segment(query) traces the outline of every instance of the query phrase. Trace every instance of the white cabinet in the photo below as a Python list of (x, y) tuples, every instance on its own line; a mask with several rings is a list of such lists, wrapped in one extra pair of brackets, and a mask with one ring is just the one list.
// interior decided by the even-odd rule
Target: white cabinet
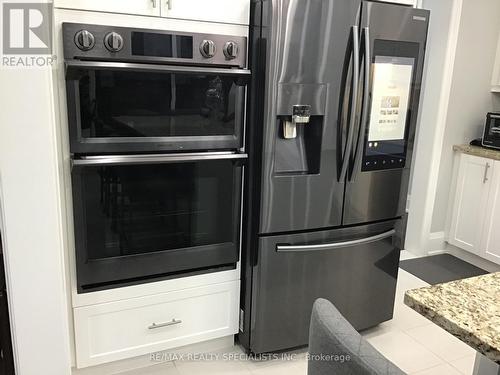
[(151, 16), (160, 16), (160, 9), (159, 0), (54, 0), (54, 7), (59, 8), (73, 9), (97, 11), (140, 15)]
[(129, 299), (74, 308), (74, 320), (77, 368), (81, 368), (169, 349), (217, 338), (234, 335), (238, 332), (239, 290), (239, 280), (230, 282)]
[(250, 0), (163, 0), (159, 0), (161, 4), (161, 13), (162, 17), (196, 20), (225, 23), (239, 24), (248, 25), (250, 12)]
[(465, 154), (460, 154), (459, 161), (458, 174), (456, 178), (456, 189), (452, 206), (449, 228), (448, 242), (456, 246), (479, 255), (481, 252), (481, 243), (482, 231), (487, 207), (488, 195), (492, 181), (490, 177), (493, 167), (493, 160)]
[(485, 223), (482, 235), (482, 239), (481, 248), (483, 252), (482, 256), (491, 261), (498, 263), (500, 263), (500, 232), (499, 228), (500, 220), (500, 161), (494, 161), (494, 165), (491, 180), (491, 184), (487, 206)]
[(249, 25), (250, 9), (250, 0), (54, 0), (54, 7), (59, 8), (98, 11), (107, 12), (160, 17), (213, 22), (245, 25)]
[(455, 173), (455, 191), (451, 198), (451, 206), (447, 222), (448, 234), (447, 240), (451, 244), (496, 263), (500, 264), (500, 232), (497, 227), (500, 222), (500, 161), (464, 154), (457, 155), (458, 163)]

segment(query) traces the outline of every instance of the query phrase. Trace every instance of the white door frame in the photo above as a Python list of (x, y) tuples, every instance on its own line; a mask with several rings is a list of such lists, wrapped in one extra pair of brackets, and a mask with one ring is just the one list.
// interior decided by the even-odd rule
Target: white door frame
[[(426, 125), (421, 123), (417, 137), (413, 178), (411, 182), (411, 197), (409, 205), (409, 213), (405, 245), (405, 249), (417, 255), (427, 255), (429, 251), (429, 243), (431, 236), (431, 227), (437, 187), (442, 149), (449, 103), (460, 24), (463, 0), (453, 0), (453, 6), (448, 33), (448, 40), (444, 65), (446, 69), (442, 77), (438, 111), (435, 115), (435, 123)], [(425, 111), (425, 89), (426, 83), (424, 78), (421, 112)], [(423, 6), (424, 0), (417, 0), (419, 8)], [(442, 0), (427, 0), (438, 2)], [(432, 140), (431, 143), (425, 140)]]

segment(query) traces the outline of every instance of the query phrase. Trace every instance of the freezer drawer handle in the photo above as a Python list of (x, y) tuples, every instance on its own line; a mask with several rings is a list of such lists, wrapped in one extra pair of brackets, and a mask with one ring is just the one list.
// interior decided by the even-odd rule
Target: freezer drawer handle
[(150, 330), (156, 329), (169, 326), (180, 324), (182, 323), (182, 320), (175, 319), (175, 318), (170, 321), (162, 323), (153, 323), (147, 328)]
[(392, 230), (373, 236), (349, 241), (329, 243), (325, 244), (307, 245), (276, 245), (276, 252), (302, 252), (309, 251), (332, 250), (339, 248), (365, 244), (377, 241), (393, 236), (396, 232), (393, 228)]

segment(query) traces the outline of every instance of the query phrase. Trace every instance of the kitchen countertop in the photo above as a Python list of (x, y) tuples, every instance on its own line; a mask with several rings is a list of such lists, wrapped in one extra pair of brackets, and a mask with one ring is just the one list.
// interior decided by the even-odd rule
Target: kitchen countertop
[(465, 145), (454, 145), (453, 148), (454, 151), (462, 152), (463, 153), (481, 157), (488, 158), (496, 160), (500, 160), (500, 150), (490, 149), (477, 146)]
[(496, 363), (500, 365), (500, 272), (479, 276), (407, 291), (404, 298), (404, 303), (413, 309)]

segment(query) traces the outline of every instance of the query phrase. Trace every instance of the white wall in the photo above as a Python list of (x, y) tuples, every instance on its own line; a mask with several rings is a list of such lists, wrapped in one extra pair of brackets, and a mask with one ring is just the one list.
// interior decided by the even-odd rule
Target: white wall
[(51, 75), (49, 69), (0, 69), (0, 199), (2, 203), (2, 217), (9, 296), (17, 369), (17, 375), (65, 375), (70, 373), (69, 336), (66, 293), (63, 275), (63, 250), (59, 177)]
[(451, 84), (453, 64), (455, 59), (455, 50), (457, 42), (462, 0), (421, 0), (420, 6), (431, 11), (425, 62), (423, 83), (417, 131), (410, 192), (409, 213), (405, 245), (406, 249), (416, 254), (425, 255), (431, 227), (432, 212), (439, 171), (439, 165), (434, 161), (440, 159), (446, 119), (446, 112)]
[(439, 175), (431, 228), (431, 232), (440, 232), (444, 230), (452, 175), (453, 155), (452, 146), (456, 144), (467, 143), (471, 140), (480, 136), (487, 112), (496, 109), (500, 109), (500, 102), (497, 95), (490, 92), (492, 75), (497, 43), (500, 31), (500, 0), (464, 0), (463, 5), (453, 78), (445, 130), (440, 161)]

